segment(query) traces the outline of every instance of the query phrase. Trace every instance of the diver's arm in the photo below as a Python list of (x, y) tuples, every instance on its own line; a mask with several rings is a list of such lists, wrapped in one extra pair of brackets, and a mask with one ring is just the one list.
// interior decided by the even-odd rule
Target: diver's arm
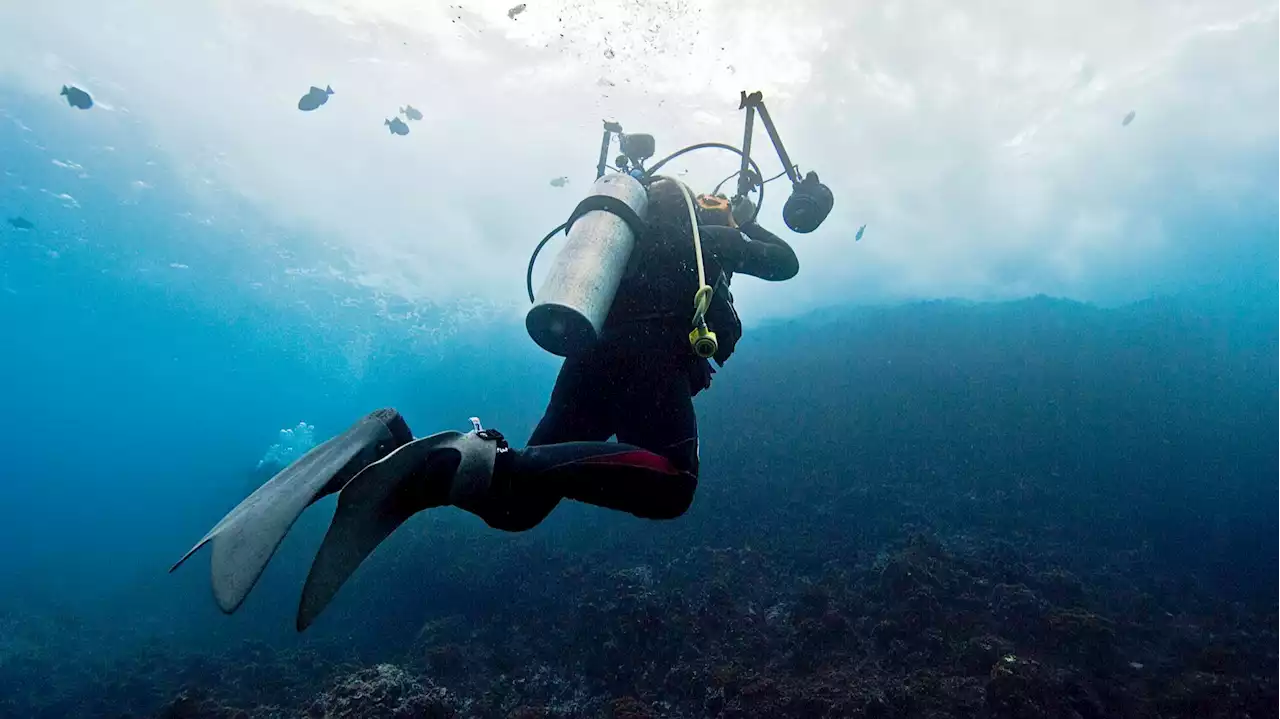
[(786, 242), (757, 224), (751, 223), (740, 230), (721, 226), (704, 226), (699, 229), (707, 249), (722, 262), (726, 270), (747, 274), (770, 281), (782, 281), (794, 277), (798, 272), (798, 259), (793, 250)]

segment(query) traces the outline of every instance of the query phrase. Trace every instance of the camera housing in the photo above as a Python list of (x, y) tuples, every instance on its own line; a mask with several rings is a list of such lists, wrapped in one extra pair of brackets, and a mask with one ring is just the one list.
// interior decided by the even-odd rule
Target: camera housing
[(792, 193), (783, 206), (783, 222), (793, 231), (801, 234), (810, 233), (817, 229), (831, 212), (834, 202), (833, 194), (829, 188), (820, 182), (816, 172), (810, 171), (802, 181), (793, 185)]
[(625, 134), (620, 137), (620, 145), (622, 153), (634, 163), (639, 164), (653, 156), (656, 147), (654, 137), (649, 134)]

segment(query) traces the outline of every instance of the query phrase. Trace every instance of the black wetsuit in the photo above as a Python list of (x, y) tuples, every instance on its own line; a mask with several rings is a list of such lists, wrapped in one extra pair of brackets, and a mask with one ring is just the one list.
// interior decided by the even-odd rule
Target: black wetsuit
[[(692, 502), (699, 471), (697, 422), (691, 398), (710, 384), (711, 364), (693, 354), (688, 338), (698, 285), (692, 240), (687, 237), (644, 237), (638, 243), (598, 343), (588, 350), (564, 360), (546, 411), (525, 448), (501, 454), (494, 476), (495, 490), (492, 506), (480, 515), (493, 527), (516, 532), (533, 527), (565, 497), (654, 519), (680, 517)], [(722, 272), (726, 283), (717, 292), (727, 294), (727, 281), (736, 272), (778, 282), (795, 276), (799, 263), (790, 245), (754, 223), (742, 230), (719, 226), (700, 226), (707, 282), (714, 285)], [(710, 325), (725, 341), (734, 342), (741, 329)]]

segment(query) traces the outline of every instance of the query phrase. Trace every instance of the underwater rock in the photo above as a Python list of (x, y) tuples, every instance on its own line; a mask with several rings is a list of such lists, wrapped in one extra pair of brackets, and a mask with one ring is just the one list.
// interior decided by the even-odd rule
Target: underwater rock
[(1116, 658), (1114, 622), (1083, 609), (1074, 608), (1069, 610), (1052, 612), (1047, 617), (1047, 625), (1054, 644), (1062, 654), (1078, 657), (1084, 664), (1100, 668)]
[(225, 706), (203, 692), (189, 689), (181, 692), (162, 708), (158, 714), (159, 719), (249, 719), (249, 713), (243, 710)]
[(1012, 643), (996, 635), (988, 634), (969, 638), (957, 651), (957, 668), (970, 675), (978, 675), (987, 671), (998, 662), (1001, 657), (1013, 654), (1014, 648)]
[(74, 86), (68, 86), (64, 85), (61, 89), (60, 95), (66, 97), (69, 105), (82, 110), (89, 110), (93, 105), (93, 101), (89, 93)]
[(459, 702), (451, 693), (425, 677), (416, 678), (400, 667), (392, 664), (380, 664), (339, 679), (332, 687), (313, 700), (307, 710), (306, 716), (328, 719), (362, 719), (366, 717), (417, 717), (439, 719), (459, 716)]
[(306, 111), (312, 111), (327, 103), (329, 96), (334, 93), (331, 87), (327, 86), (323, 89), (312, 86), (306, 94), (300, 98), (297, 106), (299, 110)]
[(1153, 703), (1158, 716), (1168, 716), (1222, 719), (1250, 716), (1267, 716), (1260, 712), (1269, 698), (1268, 713), (1275, 715), (1275, 695), (1266, 698), (1258, 697), (1258, 691), (1253, 682), (1236, 677), (1225, 676), (1209, 672), (1189, 671), (1169, 680), (1166, 694)]
[(626, 696), (615, 700), (612, 705), (613, 717), (617, 719), (658, 719), (659, 715), (655, 713), (652, 709), (633, 696)]
[(997, 716), (1020, 717), (1028, 718), (1048, 716), (1045, 706), (1050, 690), (1049, 682), (1039, 662), (1009, 654), (1000, 658), (991, 669), (986, 689), (986, 703), (989, 710)]
[(1093, 692), (1075, 678), (1066, 672), (1020, 656), (1010, 654), (1000, 658), (992, 668), (986, 687), (986, 708), (996, 717), (1004, 717), (1034, 719), (1040, 717), (1104, 717), (1110, 715), (1100, 704)]

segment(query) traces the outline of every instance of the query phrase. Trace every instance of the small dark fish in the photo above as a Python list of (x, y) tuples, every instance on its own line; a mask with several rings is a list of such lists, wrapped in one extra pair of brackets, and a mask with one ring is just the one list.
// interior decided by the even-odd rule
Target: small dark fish
[(558, 188), (566, 186), (570, 179), (566, 176), (561, 176), (551, 180), (550, 185)]
[(409, 126), (397, 117), (396, 118), (384, 121), (384, 124), (389, 127), (390, 133), (398, 135), (407, 135), (409, 132)]
[(1127, 126), (1133, 121), (1136, 116), (1136, 111), (1130, 111), (1123, 119), (1122, 126)]
[(93, 101), (89, 93), (76, 87), (63, 85), (61, 89), (60, 95), (66, 97), (69, 105), (76, 108), (84, 110), (90, 109), (93, 105)]
[(508, 14), (509, 19), (515, 19), (515, 17), (524, 12), (527, 8), (527, 3), (521, 3), (509, 9)]
[(399, 111), (406, 116), (406, 118), (413, 121), (418, 121), (423, 119), (422, 112), (408, 105)]
[(323, 89), (312, 86), (306, 95), (301, 97), (298, 103), (298, 109), (304, 111), (311, 111), (316, 109), (325, 104), (328, 100), (328, 96), (334, 94), (330, 86)]
[(859, 241), (862, 239), (864, 232), (866, 228), (866, 223), (857, 230), (855, 237), (855, 242)]
[(29, 231), (34, 229), (34, 224), (22, 217), (12, 217), (7, 220), (10, 225), (16, 229), (24, 231)]

